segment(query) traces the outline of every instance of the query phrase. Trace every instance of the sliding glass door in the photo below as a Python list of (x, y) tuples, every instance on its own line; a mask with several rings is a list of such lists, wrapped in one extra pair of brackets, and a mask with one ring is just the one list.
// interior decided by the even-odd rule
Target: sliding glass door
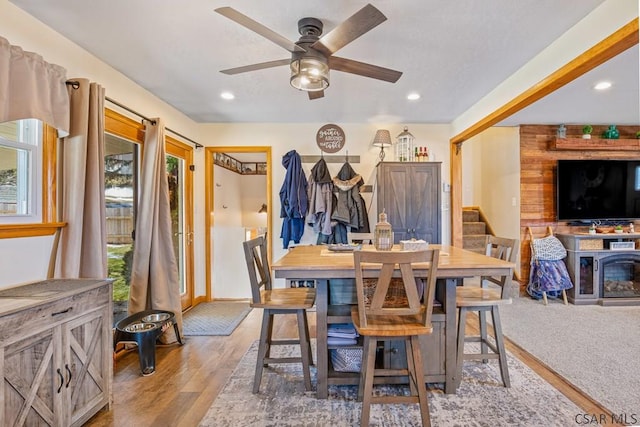
[(193, 148), (167, 137), (166, 152), (166, 167), (169, 189), (173, 242), (174, 250), (178, 264), (180, 281), (179, 285), (183, 311), (193, 305), (193, 235), (192, 212), (192, 173), (190, 169), (192, 162)]

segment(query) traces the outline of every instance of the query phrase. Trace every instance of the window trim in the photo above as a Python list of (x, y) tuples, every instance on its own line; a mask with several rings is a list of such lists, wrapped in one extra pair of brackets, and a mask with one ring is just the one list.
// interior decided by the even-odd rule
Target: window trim
[(41, 182), (42, 190), (42, 203), (41, 207), (42, 215), (40, 222), (26, 223), (0, 224), (0, 239), (9, 238), (31, 237), (53, 235), (57, 230), (66, 226), (66, 222), (57, 222), (57, 130), (51, 126), (43, 123), (42, 130), (42, 178)]

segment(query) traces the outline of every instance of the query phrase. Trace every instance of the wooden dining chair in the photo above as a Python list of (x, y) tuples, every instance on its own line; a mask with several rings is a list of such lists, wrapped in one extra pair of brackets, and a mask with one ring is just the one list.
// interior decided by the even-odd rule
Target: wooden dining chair
[[(461, 384), (463, 360), (482, 360), (485, 364), (490, 359), (498, 359), (501, 377), (505, 387), (510, 387), (510, 382), (498, 306), (512, 303), (510, 295), (511, 289), (506, 285), (508, 277), (504, 276), (497, 277), (483, 276), (480, 281), (480, 286), (464, 286), (456, 288), (456, 304), (459, 312), (458, 321), (457, 385)], [(517, 257), (518, 239), (510, 239), (487, 235), (485, 243), (485, 255), (515, 263)], [(467, 336), (465, 332), (467, 315), (469, 311), (477, 312), (479, 323), (479, 336)], [(486, 312), (491, 312), (495, 344), (488, 340)], [(480, 343), (480, 353), (465, 353), (465, 344), (470, 342)], [(488, 282), (500, 285), (500, 290), (487, 288)]]
[[(354, 251), (354, 261), (358, 304), (352, 308), (352, 320), (358, 332), (363, 338), (363, 356), (358, 395), (359, 400), (362, 400), (361, 426), (367, 426), (370, 418), (370, 404), (375, 403), (419, 403), (422, 422), (423, 426), (430, 426), (430, 419), (419, 336), (431, 334), (433, 330), (431, 319), (433, 307), (439, 250), (434, 250), (398, 252)], [(407, 369), (378, 369), (374, 366), (378, 341), (403, 339), (406, 347)], [(410, 396), (376, 396), (373, 392), (373, 385), (376, 377), (409, 376)], [(399, 268), (406, 297), (403, 304), (398, 303), (397, 298), (391, 307), (387, 304), (386, 299), (393, 275)], [(424, 291), (424, 303), (422, 303), (416, 284), (413, 267), (414, 263), (426, 263), (428, 267), (428, 274)], [(365, 291), (365, 277), (374, 264), (380, 268), (373, 294)]]
[[(258, 393), (262, 378), (263, 368), (269, 364), (288, 363), (302, 363), (305, 389), (311, 391), (310, 367), (313, 363), (306, 310), (311, 308), (314, 304), (317, 291), (313, 288), (281, 288), (273, 289), (270, 270), (267, 257), (266, 239), (263, 235), (243, 243), (245, 257), (250, 279), (252, 295), (251, 308), (263, 308), (263, 316), (253, 388), (253, 393)], [(276, 314), (295, 314), (297, 317), (299, 340), (285, 339), (273, 339), (273, 319)], [(301, 357), (271, 357), (271, 346), (299, 344)]]

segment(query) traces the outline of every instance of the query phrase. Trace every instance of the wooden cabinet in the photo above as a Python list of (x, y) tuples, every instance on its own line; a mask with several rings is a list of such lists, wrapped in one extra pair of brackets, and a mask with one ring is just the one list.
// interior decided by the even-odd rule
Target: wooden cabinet
[(640, 237), (639, 233), (632, 234), (628, 233), (618, 234), (612, 233), (591, 235), (586, 233), (568, 234), (557, 233), (558, 237), (567, 250), (567, 256), (565, 262), (574, 287), (567, 291), (569, 301), (575, 304), (628, 305), (640, 305), (640, 250), (636, 250)]
[[(433, 310), (432, 321), (434, 330), (432, 334), (420, 337), (423, 358), (425, 382), (445, 382), (445, 348), (446, 317), (442, 307), (438, 302)], [(328, 286), (332, 287), (331, 292), (334, 296), (340, 296), (340, 298), (332, 298), (328, 308), (327, 325), (338, 323), (351, 323), (351, 306), (357, 304), (355, 293), (355, 284), (352, 279), (330, 281)], [(385, 341), (379, 348), (376, 362), (381, 367), (392, 369), (406, 369), (407, 365), (406, 352), (404, 341)], [(360, 373), (344, 372), (335, 371), (330, 362), (328, 377), (328, 384), (353, 384), (358, 382)], [(360, 337), (357, 344), (349, 346), (339, 345), (328, 345), (329, 351), (342, 348), (362, 348), (362, 338)], [(398, 379), (389, 379), (389, 382), (398, 382)], [(446, 286), (443, 282), (437, 286)], [(334, 289), (339, 286), (339, 290)]]
[(0, 425), (37, 426), (74, 426), (83, 424), (100, 409), (110, 405), (112, 376), (111, 297), (111, 282), (98, 280), (67, 280), (61, 279), (27, 285), (0, 291), (0, 371), (4, 380), (0, 392)]
[(384, 209), (387, 214), (388, 220), (393, 229), (395, 243), (413, 238), (422, 239), (430, 243), (441, 243), (441, 163), (435, 162), (414, 163), (410, 162), (381, 162), (377, 168), (377, 181), (378, 189), (377, 206), (379, 213)]
[[(423, 369), (425, 382), (436, 383), (445, 381), (445, 317), (442, 307), (434, 307), (432, 318), (433, 330), (432, 334), (420, 337), (420, 342), (423, 360)], [(406, 350), (404, 341), (386, 341), (384, 347), (384, 353), (383, 360), (384, 366), (393, 369), (406, 369), (407, 365)]]

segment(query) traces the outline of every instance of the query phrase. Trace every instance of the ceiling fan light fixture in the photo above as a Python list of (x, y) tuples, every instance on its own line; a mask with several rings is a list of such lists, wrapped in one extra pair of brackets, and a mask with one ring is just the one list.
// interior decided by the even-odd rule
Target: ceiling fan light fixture
[(307, 57), (302, 57), (292, 60), (290, 65), (291, 73), (290, 83), (295, 89), (306, 91), (321, 91), (325, 89), (329, 86), (329, 67), (325, 58)]

